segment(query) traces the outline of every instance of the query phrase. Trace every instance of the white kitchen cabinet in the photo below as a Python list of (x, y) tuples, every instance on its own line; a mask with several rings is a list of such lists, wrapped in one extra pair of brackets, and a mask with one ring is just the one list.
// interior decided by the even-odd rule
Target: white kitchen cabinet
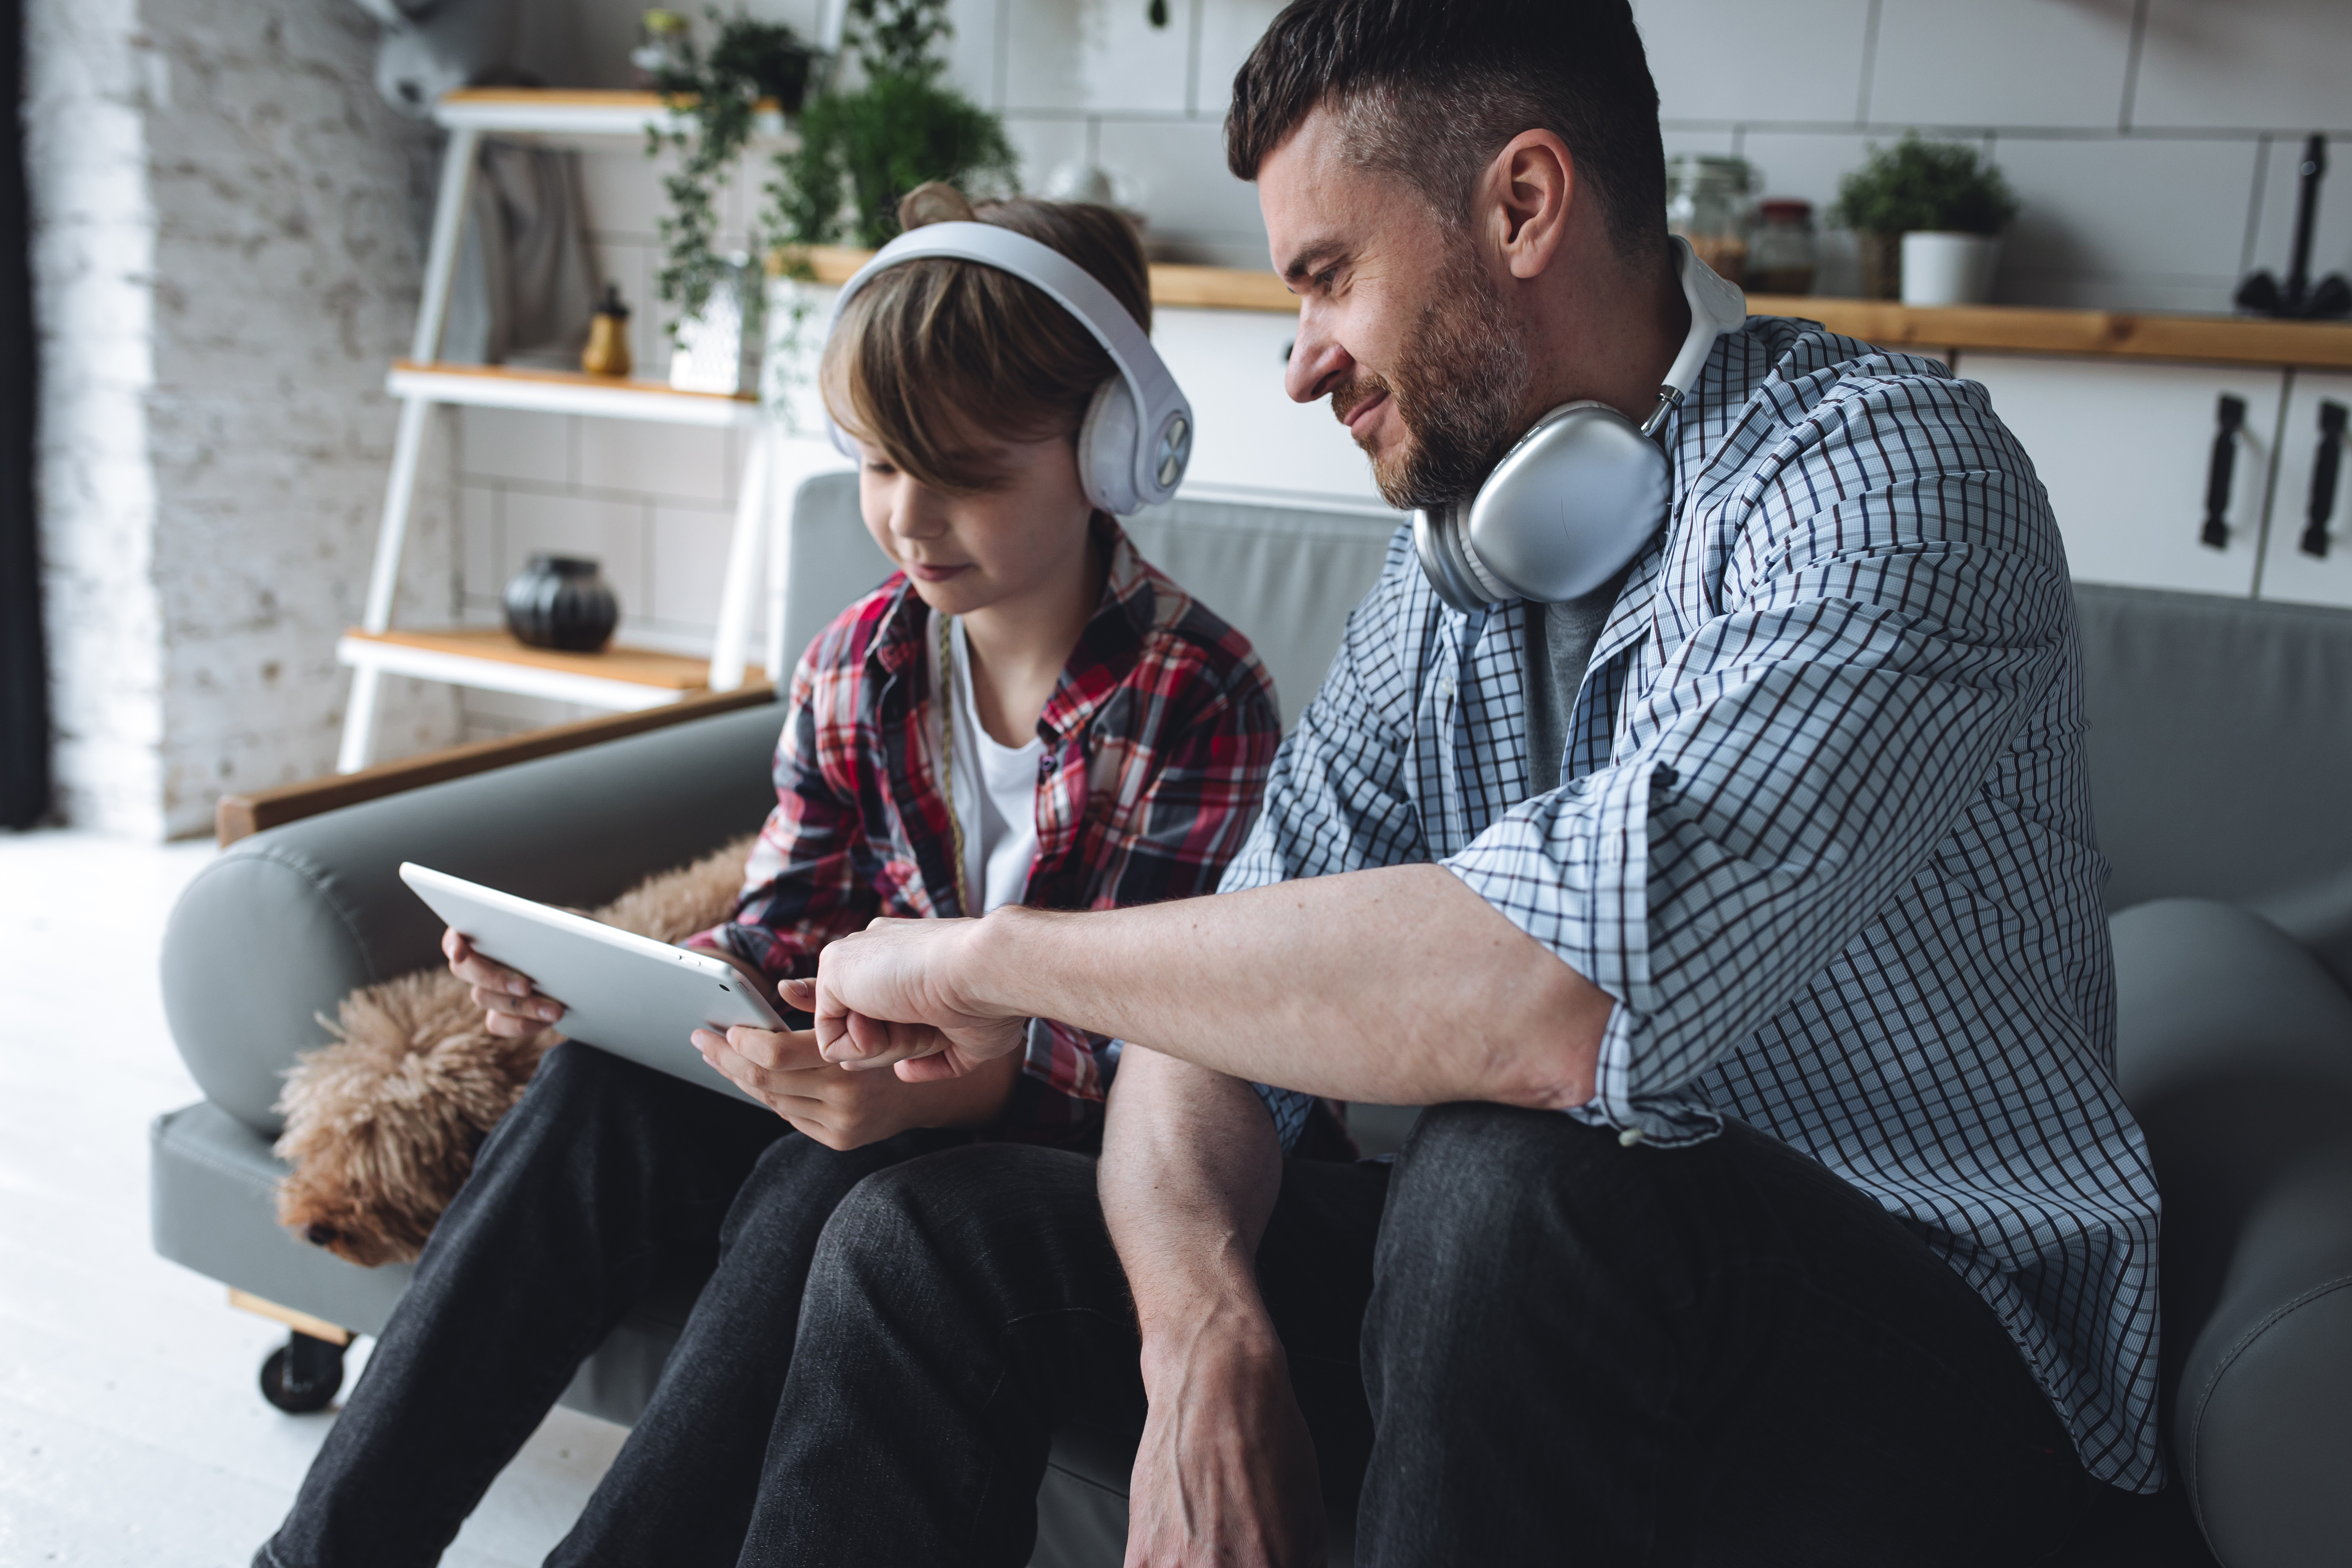
[(1272, 311), (1162, 308), (1154, 310), (1153, 342), (1193, 405), (1198, 429), (1182, 493), (1205, 499), (1336, 505), (1349, 510), (1381, 507), (1366, 459), (1323, 400), (1304, 405), (1291, 401), (1282, 388), (1287, 352), (1297, 331), (1296, 317)]
[[(2280, 455), (2258, 592), (2262, 598), (2352, 608), (2352, 445), (2345, 437), (2347, 411), (2352, 411), (2352, 375), (2296, 372), (2289, 390), (2280, 441)], [(2310, 540), (2315, 479), (2323, 482), (2326, 519), (2321, 531), (2325, 554), (2315, 555), (2304, 547)], [(2333, 447), (2336, 460), (2331, 473), (2321, 458), (2324, 447)]]
[[(2239, 596), (2253, 594), (2273, 450), (2278, 436), (2288, 373), (2275, 368), (2135, 363), (2019, 354), (1967, 353), (1958, 373), (1988, 387), (1994, 409), (2022, 443), (2047, 489), (2076, 580)], [(2223, 397), (2242, 405), (2242, 425), (2232, 444), (2233, 465), (2216, 542), (2207, 542), (2208, 491)]]

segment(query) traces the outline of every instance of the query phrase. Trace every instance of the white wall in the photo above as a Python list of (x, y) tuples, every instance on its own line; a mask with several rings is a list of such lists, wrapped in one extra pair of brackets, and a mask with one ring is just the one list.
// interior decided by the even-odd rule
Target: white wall
[[(2256, 263), (2284, 271), (2292, 218), (2294, 155), (2308, 128), (2335, 128), (2340, 170), (2323, 206), (2317, 265), (2352, 268), (2352, 4), (2340, 0), (1635, 0), (1660, 88), (1668, 150), (1742, 153), (1761, 165), (1772, 192), (1830, 202), (1839, 175), (1909, 126), (1979, 141), (2025, 199), (1999, 287), (2011, 301), (2221, 310), (2241, 272)], [(1033, 188), (1064, 163), (1090, 156), (1112, 172), (1161, 256), (1245, 267), (1267, 265), (1253, 191), (1224, 173), (1220, 128), (1232, 77), (1280, 0), (1171, 0), (1169, 28), (1150, 27), (1144, 0), (955, 0), (954, 80), (1005, 117)], [(560, 536), (605, 555), (635, 639), (683, 645), (709, 635), (737, 452), (710, 433), (634, 431), (590, 421), (473, 414), (461, 451), (464, 603), (469, 618), (495, 621), (498, 586), (530, 549)], [(649, 300), (659, 198), (653, 173), (635, 148), (584, 157), (583, 182), (599, 262), (636, 304), (637, 357), (658, 374), (664, 323)], [(620, 0), (540, 1), (528, 53), (548, 79), (619, 85), (636, 9)], [(468, 692), (466, 721), (477, 734), (545, 721), (548, 706)], [(753, 13), (812, 27), (815, 0), (765, 0)], [(1827, 282), (1854, 291), (1851, 243), (1831, 240)]]
[[(2007, 301), (2224, 311), (2238, 277), (2255, 264), (2284, 271), (2293, 222), (2294, 155), (2310, 130), (2330, 131), (2338, 169), (2323, 204), (2317, 259), (2323, 269), (2352, 266), (2352, 5), (2340, 0), (1633, 0), (1659, 88), (1668, 151), (1742, 153), (1762, 166), (1773, 193), (1827, 203), (1872, 141), (1889, 142), (1909, 128), (1981, 142), (2026, 202), (1999, 287)], [(1150, 236), (1173, 258), (1264, 267), (1264, 235), (1251, 192), (1223, 173), (1220, 126), (1233, 75), (1281, 0), (1171, 0), (1167, 29), (1148, 26), (1145, 0), (954, 0), (953, 79), (1005, 117), (1032, 183), (1091, 153), (1150, 220)], [(617, 84), (635, 6), (617, 0), (542, 0), (533, 49), (551, 70)], [(751, 10), (808, 26), (816, 0), (766, 0)]]
[[(215, 789), (325, 770), (348, 678), (331, 662), (334, 630), (355, 618), (394, 418), (378, 379), (413, 319), (424, 138), (380, 109), (366, 81), (369, 25), (342, 0), (34, 0), (30, 127), (48, 384), (43, 473), (64, 794), (70, 815), (147, 831), (198, 826)], [(1660, 83), (1668, 150), (1741, 152), (1764, 168), (1772, 191), (1826, 203), (1868, 145), (1912, 127), (1979, 140), (2025, 197), (1999, 289), (2011, 301), (2218, 310), (2247, 267), (2284, 268), (2300, 136), (2329, 129), (2339, 167), (2321, 212), (2319, 268), (2352, 267), (2352, 3), (2318, 0), (1635, 0)], [(1231, 78), (1279, 0), (1171, 0), (1171, 26), (1149, 27), (1145, 0), (955, 0), (954, 80), (1005, 117), (1032, 184), (1089, 154), (1112, 171), (1162, 256), (1254, 267), (1266, 264), (1253, 193), (1223, 173), (1220, 123)], [(709, 635), (740, 451), (724, 435), (478, 412), (449, 423), (458, 482), (455, 543), (427, 488), (407, 615), (495, 621), (498, 586), (530, 549), (557, 543), (605, 559), (635, 640), (684, 647)], [(599, 262), (636, 306), (638, 359), (658, 375), (663, 324), (649, 298), (658, 190), (641, 153), (628, 146), (583, 159), (583, 183)], [(523, 63), (554, 84), (621, 85), (637, 0), (529, 0)], [(414, 686), (384, 723), (383, 755), (421, 749), (446, 734), (447, 694)], [(463, 724), (476, 735), (547, 721), (548, 706), (467, 692)], [(817, 0), (751, 0), (751, 12), (813, 27)]]
[[(217, 794), (331, 771), (347, 680), (331, 658), (336, 632), (358, 617), (394, 419), (381, 382), (412, 321), (419, 269), (415, 209), (432, 152), (427, 133), (385, 110), (369, 82), (374, 24), (339, 0), (37, 0), (28, 6), (26, 119), (43, 381), (39, 481), (62, 814), (77, 824), (148, 837), (203, 831)], [(428, 466), (407, 609), (446, 619), (453, 592), (446, 458)], [(457, 733), (457, 704), (446, 689), (396, 682), (384, 729), (404, 751), (445, 742)]]
[(1872, 141), (1889, 142), (1907, 128), (1979, 142), (2016, 186), (2025, 208), (2007, 244), (1996, 296), (2010, 303), (2225, 312), (2239, 277), (2256, 265), (2284, 273), (2292, 232), (2296, 155), (2309, 131), (2329, 131), (2337, 170), (2324, 195), (2314, 264), (2321, 271), (2352, 267), (2352, 5), (2338, 0), (1789, 0), (1769, 6), (1723, 0), (1635, 0), (1660, 89), (1668, 151), (1740, 153), (1761, 165), (1773, 192), (1826, 203)]

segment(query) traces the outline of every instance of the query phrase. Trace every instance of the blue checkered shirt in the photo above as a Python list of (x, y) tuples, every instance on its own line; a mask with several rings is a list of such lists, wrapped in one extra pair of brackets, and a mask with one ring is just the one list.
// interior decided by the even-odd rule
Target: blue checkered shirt
[[(1806, 322), (1759, 317), (1723, 339), (1665, 436), (1675, 479), (1668, 527), (1633, 568), (1584, 673), (1556, 790), (1530, 797), (1522, 655), (1516, 612), (1452, 612), (1426, 583), (1401, 531), (1319, 692), (1277, 755), (1263, 816), (1221, 889), (1434, 859), (1614, 999), (1591, 1101), (1568, 1114), (1666, 1146), (1707, 1139), (1733, 1116), (1816, 1158), (1904, 1221), (1993, 1305), (2069, 1427), (2091, 1475), (2142, 1491), (2164, 1480), (2157, 1431), (2158, 1197), (2146, 1145), (2113, 1081), (2114, 975), (2086, 779), (2079, 650), (2068, 569), (2043, 487), (1981, 389), (1925, 359), (1882, 353)], [(1287, 1145), (1310, 1101), (1264, 1089)]]

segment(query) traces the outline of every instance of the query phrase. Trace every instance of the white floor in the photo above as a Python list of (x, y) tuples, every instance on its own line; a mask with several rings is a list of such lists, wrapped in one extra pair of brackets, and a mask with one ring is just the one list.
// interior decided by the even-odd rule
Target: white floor
[[(166, 1033), (156, 981), (158, 942), (173, 898), (213, 851), (208, 845), (145, 846), (66, 832), (0, 836), (0, 1568), (52, 1563), (134, 1568), (241, 1568), (280, 1520), (332, 1415), (289, 1416), (265, 1405), (255, 1384), (258, 1365), (284, 1331), (227, 1307), (224, 1287), (155, 1258), (147, 1245), (145, 1132), (152, 1116), (199, 1098)], [(467, 1568), (537, 1563), (564, 1531), (621, 1442), (622, 1428), (559, 1409), (493, 1489), (445, 1561)], [(352, 1380), (363, 1363), (364, 1343), (349, 1363)]]

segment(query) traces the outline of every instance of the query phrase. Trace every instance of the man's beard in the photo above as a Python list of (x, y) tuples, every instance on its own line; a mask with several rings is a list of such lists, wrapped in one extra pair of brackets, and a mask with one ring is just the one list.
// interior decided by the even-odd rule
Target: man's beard
[(1462, 246), (1440, 275), (1462, 279), (1459, 294), (1426, 305), (1391, 375), (1383, 377), (1361, 371), (1330, 394), (1333, 411), (1342, 420), (1367, 398), (1387, 391), (1407, 437), (1400, 448), (1372, 458), (1373, 478), (1384, 500), (1398, 510), (1436, 509), (1466, 502), (1521, 432), (1523, 401), (1529, 376), (1528, 362), (1494, 283)]

